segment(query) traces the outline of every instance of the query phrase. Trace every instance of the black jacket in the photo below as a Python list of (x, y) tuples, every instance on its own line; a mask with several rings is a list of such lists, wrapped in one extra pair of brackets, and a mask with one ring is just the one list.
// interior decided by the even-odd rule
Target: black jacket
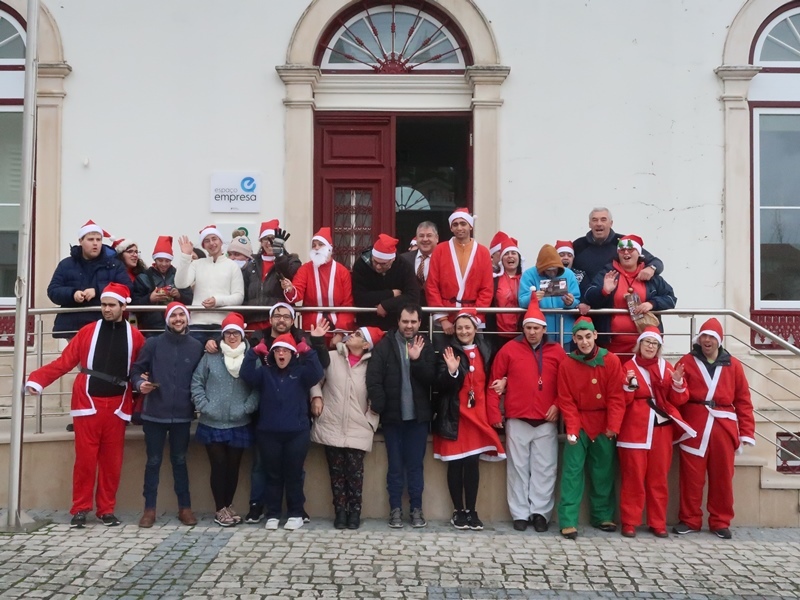
[[(374, 348), (367, 367), (366, 382), (372, 410), (380, 415), (382, 423), (402, 423), (401, 398), (401, 383), (402, 371), (397, 340), (395, 336), (396, 330), (390, 330)], [(431, 420), (433, 413), (430, 397), (430, 387), (435, 378), (436, 358), (432, 343), (422, 334), (425, 344), (419, 359), (410, 361), (410, 372), (412, 392), (416, 413), (416, 422), (426, 422)]]
[[(371, 249), (362, 253), (352, 268), (352, 289), (355, 307), (374, 307), (380, 304), (389, 314), (385, 317), (380, 317), (375, 313), (357, 313), (356, 318), (359, 326), (375, 326), (385, 330), (395, 327), (401, 308), (409, 303), (418, 304), (420, 295), (420, 286), (412, 267), (404, 260), (395, 259), (390, 269), (382, 274), (376, 272), (371, 265)], [(401, 294), (395, 297), (392, 290), (399, 289)]]
[[(433, 422), (433, 431), (445, 439), (456, 440), (458, 436), (460, 409), (459, 393), (463, 386), (469, 367), (469, 359), (459, 341), (454, 336), (447, 344), (454, 349), (454, 355), (461, 358), (456, 378), (451, 376), (441, 352), (438, 357), (437, 364), (436, 387), (439, 392), (436, 412)], [(493, 349), (487, 340), (479, 333), (474, 340), (483, 360), (487, 381), (489, 377), (493, 355)]]
[[(249, 306), (271, 306), (278, 302), (286, 302), (281, 285), (281, 277), (292, 280), (302, 264), (297, 254), (291, 254), (285, 252), (282, 256), (276, 258), (273, 266), (262, 282), (261, 277), (263, 269), (263, 255), (258, 255), (246, 263), (242, 270), (245, 294), (243, 304)], [(255, 322), (267, 321), (269, 317), (268, 312), (261, 313), (247, 313), (248, 321)]]
[[(413, 251), (406, 252), (400, 255), (400, 258), (409, 264), (416, 279), (416, 257), (419, 251), (420, 250), (411, 250)], [(420, 306), (424, 307), (428, 307), (424, 286), (417, 278), (420, 289)], [(429, 256), (428, 261), (431, 260)]]
[[(144, 272), (138, 275), (131, 291), (132, 304), (146, 306), (155, 304), (150, 300), (150, 296), (156, 288), (174, 287), (175, 267), (170, 266), (165, 274), (161, 274), (155, 267), (151, 266)], [(141, 312), (137, 313), (138, 328), (147, 336), (152, 337), (165, 329), (166, 325), (163, 310), (153, 312)], [(192, 305), (193, 295), (192, 288), (179, 289), (180, 296), (178, 300), (187, 306)], [(167, 304), (174, 300), (170, 298), (163, 306), (165, 309)]]

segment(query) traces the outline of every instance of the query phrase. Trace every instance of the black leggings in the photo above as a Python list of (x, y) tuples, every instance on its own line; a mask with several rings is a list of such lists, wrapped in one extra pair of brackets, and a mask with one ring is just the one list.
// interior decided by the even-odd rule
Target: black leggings
[(475, 510), (479, 483), (479, 454), (448, 462), (447, 478), (449, 491), (455, 510)]
[(211, 468), (210, 483), (217, 511), (231, 505), (238, 485), (239, 469), (244, 449), (230, 446), (225, 443), (211, 443), (206, 446)]

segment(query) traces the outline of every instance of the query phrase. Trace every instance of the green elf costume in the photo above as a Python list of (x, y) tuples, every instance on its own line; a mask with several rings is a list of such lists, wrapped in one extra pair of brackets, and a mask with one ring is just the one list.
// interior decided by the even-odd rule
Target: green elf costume
[(620, 360), (612, 353), (596, 345), (597, 333), (590, 317), (581, 317), (572, 325), (573, 340), (578, 347), (559, 365), (557, 405), (563, 417), (567, 438), (562, 460), (561, 490), (558, 517), (562, 535), (569, 539), (576, 539), (579, 510), (583, 495), (586, 469), (589, 475), (590, 520), (592, 525), (604, 531), (615, 531), (614, 514), (615, 438), (620, 429), (625, 410), (624, 392), (625, 376)]

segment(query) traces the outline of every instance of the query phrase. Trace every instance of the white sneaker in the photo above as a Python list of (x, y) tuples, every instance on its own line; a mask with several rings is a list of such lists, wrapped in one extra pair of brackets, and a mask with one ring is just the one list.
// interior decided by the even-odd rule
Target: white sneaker
[(266, 531), (267, 530), (277, 530), (279, 525), (279, 520), (275, 518), (269, 518), (271, 519), (267, 519), (265, 526)]
[(284, 529), (289, 530), (297, 530), (303, 526), (304, 522), (302, 517), (290, 517), (284, 525)]

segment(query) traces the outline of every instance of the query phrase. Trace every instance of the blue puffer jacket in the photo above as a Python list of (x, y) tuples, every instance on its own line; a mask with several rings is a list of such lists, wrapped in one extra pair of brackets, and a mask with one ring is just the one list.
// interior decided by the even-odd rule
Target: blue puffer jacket
[[(83, 258), (81, 246), (73, 246), (68, 257), (59, 262), (48, 286), (47, 293), (49, 299), (55, 304), (64, 308), (87, 307), (92, 306), (100, 308), (100, 294), (109, 283), (114, 282), (131, 287), (131, 281), (122, 263), (116, 260), (116, 252), (108, 246), (103, 245), (100, 255), (96, 258), (88, 261)], [(72, 338), (75, 332), (85, 325), (98, 319), (100, 313), (92, 311), (90, 312), (68, 313), (57, 314), (52, 335), (57, 338)], [(91, 301), (82, 303), (74, 302), (75, 291), (94, 288), (95, 296)]]
[(257, 431), (270, 432), (298, 432), (310, 429), (309, 402), (311, 388), (322, 380), (324, 372), (316, 352), (312, 349), (292, 358), (288, 365), (282, 370), (275, 363), (271, 352), (264, 367), (260, 365), (260, 360), (253, 350), (249, 349), (246, 354), (240, 372), (240, 378), (253, 387), (259, 390), (260, 396), (257, 426)]
[(134, 390), (138, 390), (143, 380), (142, 373), (149, 373), (149, 381), (159, 384), (159, 387), (145, 396), (142, 413), (142, 420), (164, 423), (189, 422), (194, 418), (194, 407), (191, 397), (192, 376), (204, 353), (203, 344), (188, 334), (177, 334), (168, 329), (162, 334), (148, 339), (131, 370), (131, 378)]

